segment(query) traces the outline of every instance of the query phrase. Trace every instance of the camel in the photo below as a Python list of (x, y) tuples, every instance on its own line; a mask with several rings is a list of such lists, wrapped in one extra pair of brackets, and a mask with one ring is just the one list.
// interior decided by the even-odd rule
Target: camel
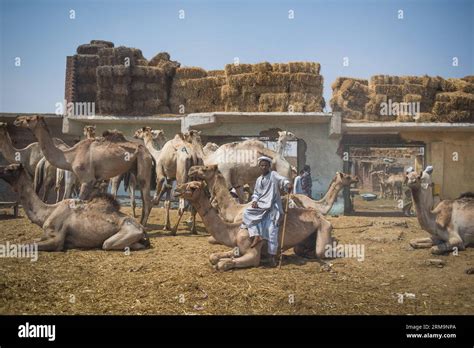
[[(240, 228), (240, 223), (226, 223), (219, 215), (217, 210), (213, 208), (205, 194), (203, 182), (192, 181), (188, 183), (179, 185), (176, 190), (176, 195), (189, 200), (198, 212), (208, 232), (220, 243), (234, 249), (229, 251), (210, 254), (210, 262), (217, 270), (226, 271), (235, 268), (257, 267), (260, 263), (261, 257), (267, 255), (266, 241), (259, 242), (255, 247), (251, 247), (251, 243), (247, 229)], [(301, 256), (323, 258), (327, 248), (332, 246), (333, 239), (331, 235), (332, 227), (331, 223), (314, 210), (296, 208), (288, 210), (285, 238), (282, 242), (282, 233), (279, 234), (279, 243), (283, 250), (294, 248), (295, 253)]]
[[(211, 195), (216, 203), (212, 205), (217, 208), (222, 218), (227, 222), (237, 222), (242, 221), (244, 211), (252, 203), (240, 204), (235, 201), (228, 190), (225, 183), (225, 179), (219, 171), (217, 165), (210, 166), (193, 166), (189, 172), (189, 176), (201, 180), (205, 180), (209, 188)], [(324, 215), (328, 213), (336, 200), (339, 192), (344, 186), (349, 186), (354, 183), (358, 183), (358, 178), (344, 173), (337, 172), (331, 183), (325, 196), (321, 200), (316, 201), (302, 194), (292, 194), (291, 199), (297, 208), (313, 209)], [(288, 196), (283, 196), (284, 205)]]
[(40, 146), (37, 142), (29, 144), (28, 146), (22, 149), (18, 149), (13, 146), (13, 143), (7, 130), (7, 124), (0, 121), (0, 150), (5, 159), (10, 163), (21, 163), (30, 176), (34, 177), (37, 164), (43, 157)]
[(79, 198), (86, 199), (90, 196), (95, 184), (100, 181), (109, 179), (132, 169), (137, 171), (137, 180), (140, 187), (143, 204), (141, 219), (141, 224), (145, 226), (151, 210), (150, 185), (151, 176), (152, 158), (149, 152), (143, 145), (127, 141), (123, 135), (116, 131), (106, 131), (101, 138), (83, 140), (67, 150), (62, 150), (54, 145), (48, 128), (43, 117), (35, 116), (19, 116), (13, 123), (17, 126), (30, 129), (35, 135), (47, 160), (60, 169), (72, 171), (81, 183)]
[(254, 139), (231, 143), (222, 145), (213, 153), (207, 156), (204, 155), (200, 136), (200, 131), (192, 130), (188, 133), (189, 140), (195, 150), (202, 158), (205, 165), (218, 165), (219, 170), (224, 177), (229, 190), (235, 188), (241, 204), (245, 201), (244, 197), (243, 186), (247, 184), (251, 193), (253, 191), (255, 182), (260, 173), (257, 162), (257, 158), (261, 156), (266, 156), (272, 158), (272, 170), (276, 170), (280, 174), (292, 180), (292, 169), (290, 164), (278, 153), (266, 148), (263, 142)]
[(43, 157), (38, 163), (35, 170), (34, 181), (34, 188), (36, 193), (39, 194), (42, 186), (43, 188), (42, 201), (46, 202), (51, 189), (55, 188), (57, 199), (59, 196), (59, 192), (56, 187), (57, 177), (57, 168), (55, 167)]
[(375, 175), (378, 179), (380, 187), (381, 197), (383, 198), (387, 198), (388, 194), (386, 180), (386, 175), (384, 171), (374, 171), (376, 172), (371, 172), (371, 175)]
[(387, 179), (385, 181), (386, 184), (388, 189), (390, 189), (391, 193), (391, 197), (396, 200), (400, 199), (402, 196), (402, 187), (404, 179), (404, 175), (400, 173), (401, 174), (389, 174)]
[(217, 144), (210, 142), (209, 142), (202, 148), (204, 156), (208, 156), (216, 151), (219, 147)]
[(292, 132), (286, 131), (278, 131), (279, 137), (277, 143), (277, 147), (276, 152), (280, 154), (280, 156), (284, 157), (284, 152), (286, 148), (288, 140), (289, 141), (293, 141), (297, 140), (297, 138)]
[(474, 245), (474, 193), (466, 193), (454, 200), (443, 200), (432, 210), (434, 200), (432, 192), (431, 175), (425, 172), (419, 174), (412, 172), (407, 175), (408, 186), (411, 190), (414, 204), (417, 213), (417, 217), (421, 228), (431, 235), (429, 238), (421, 238), (410, 241), (410, 245), (414, 248), (431, 248), (431, 253), (436, 255), (446, 253), (455, 250), (463, 250), (468, 246)]
[(29, 219), (35, 224), (43, 228), (44, 234), (37, 242), (38, 250), (45, 251), (59, 251), (76, 248), (101, 248), (105, 250), (123, 250), (127, 248), (134, 250), (144, 249), (150, 245), (143, 226), (132, 218), (120, 212), (120, 205), (109, 195), (97, 196), (88, 201), (68, 199), (52, 205), (43, 203), (35, 193), (29, 176), (20, 164), (14, 164), (0, 167), (0, 178), (12, 186), (15, 191), (19, 193), (21, 203)]
[[(166, 193), (166, 198), (164, 203), (166, 211), (166, 215), (165, 230), (170, 230), (172, 235), (176, 234), (178, 225), (184, 212), (184, 200), (180, 198), (179, 209), (179, 218), (177, 223), (172, 229), (170, 222), (170, 195), (172, 184), (175, 180), (177, 185), (184, 183), (188, 181), (188, 171), (192, 165), (202, 164), (202, 157), (194, 149), (186, 139), (186, 135), (179, 133), (175, 137), (164, 144), (160, 151), (156, 151), (156, 180), (157, 184), (155, 196), (152, 201), (157, 205), (162, 196)], [(143, 136), (149, 138), (145, 143), (152, 147), (153, 145), (151, 139), (153, 135), (150, 130), (143, 132)], [(195, 219), (195, 211), (192, 211), (192, 218), (191, 233), (197, 234)], [(154, 134), (158, 136), (159, 132)], [(140, 133), (136, 135), (140, 136)]]

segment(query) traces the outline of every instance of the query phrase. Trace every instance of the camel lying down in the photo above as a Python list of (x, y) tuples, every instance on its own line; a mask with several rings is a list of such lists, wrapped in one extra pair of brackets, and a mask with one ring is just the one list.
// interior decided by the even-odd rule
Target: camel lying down
[(97, 196), (90, 201), (84, 201), (72, 199), (67, 199), (52, 205), (46, 204), (41, 201), (34, 190), (30, 178), (21, 165), (0, 166), (0, 178), (12, 186), (15, 192), (19, 193), (21, 202), (26, 214), (31, 221), (44, 229), (44, 235), (38, 240), (38, 250), (51, 251), (58, 251), (76, 248), (101, 248), (105, 250), (123, 250), (128, 247), (132, 250), (147, 248), (150, 244), (143, 226), (134, 219), (120, 212), (120, 207), (117, 201), (110, 195)]
[(474, 246), (474, 193), (467, 192), (454, 200), (443, 200), (432, 210), (434, 201), (432, 193), (431, 182), (431, 175), (425, 172), (418, 175), (416, 172), (411, 172), (406, 179), (411, 190), (418, 220), (422, 229), (432, 235), (428, 238), (423, 238), (412, 240), (409, 244), (414, 248), (431, 248), (432, 254), (441, 254), (453, 251), (459, 251), (463, 250), (468, 246)]
[[(219, 215), (216, 209), (212, 207), (201, 182), (194, 181), (177, 186), (176, 195), (190, 201), (199, 214), (207, 230), (219, 243), (234, 249), (226, 252), (214, 253), (210, 255), (210, 262), (219, 270), (225, 271), (234, 268), (257, 267), (260, 263), (261, 257), (267, 255), (266, 242), (258, 244), (254, 247), (250, 247), (251, 243), (247, 229), (240, 229), (240, 223), (226, 223)], [(288, 211), (287, 226), (285, 237), (283, 244), (283, 250), (294, 248), (295, 253), (300, 256), (323, 258), (328, 245), (332, 245), (333, 240), (331, 235), (332, 227), (331, 223), (315, 210), (295, 208)], [(282, 242), (282, 232), (279, 236), (279, 246)]]

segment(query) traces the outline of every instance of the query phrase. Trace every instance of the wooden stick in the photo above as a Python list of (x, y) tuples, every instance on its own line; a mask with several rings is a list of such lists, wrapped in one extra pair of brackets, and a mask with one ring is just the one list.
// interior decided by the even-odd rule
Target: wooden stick
[(282, 260), (283, 250), (284, 241), (286, 229), (287, 218), (288, 212), (289, 202), (291, 198), (291, 194), (289, 191), (286, 205), (284, 214), (284, 221), (282, 235), (280, 250), (279, 269), (281, 269)]

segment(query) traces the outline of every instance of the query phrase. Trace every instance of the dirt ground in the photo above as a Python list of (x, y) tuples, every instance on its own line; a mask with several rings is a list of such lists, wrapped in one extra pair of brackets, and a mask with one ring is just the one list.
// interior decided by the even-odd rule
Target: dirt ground
[[(289, 251), (285, 255), (282, 269), (260, 268), (235, 270), (223, 273), (214, 270), (207, 259), (210, 253), (228, 249), (222, 246), (208, 244), (206, 231), (199, 221), (199, 235), (190, 235), (185, 224), (181, 225), (176, 237), (162, 231), (163, 209), (154, 208), (150, 217), (152, 249), (130, 253), (116, 252), (72, 250), (65, 252), (41, 253), (36, 263), (24, 258), (0, 258), (0, 314), (474, 314), (474, 276), (464, 272), (474, 266), (474, 248), (469, 248), (458, 255), (434, 256), (427, 249), (413, 250), (407, 242), (412, 238), (428, 236), (419, 227), (416, 218), (343, 216), (330, 218), (333, 224), (335, 237), (343, 244), (359, 244), (365, 248), (364, 261), (359, 261), (355, 258), (337, 258), (324, 262), (299, 258)], [(0, 217), (0, 243), (25, 243), (40, 236), (42, 230), (28, 221), (23, 212), (20, 219)], [(442, 267), (427, 264), (427, 259), (442, 259), (446, 264)], [(172, 221), (176, 221), (176, 211), (173, 211)], [(402, 301), (399, 294), (407, 294)]]

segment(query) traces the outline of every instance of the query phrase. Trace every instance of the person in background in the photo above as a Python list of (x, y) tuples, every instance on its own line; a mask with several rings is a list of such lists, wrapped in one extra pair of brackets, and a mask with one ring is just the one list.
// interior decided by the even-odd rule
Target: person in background
[[(411, 190), (408, 186), (407, 184), (407, 180), (404, 180), (402, 188), (403, 194), (403, 207), (402, 211), (405, 216), (412, 216), (412, 211), (411, 211), (413, 203), (412, 201), (412, 197)], [(413, 167), (408, 167), (405, 172), (406, 177), (409, 173), (410, 173), (414, 171)]]
[(309, 165), (305, 165), (303, 169), (304, 173), (301, 177), (301, 183), (303, 194), (304, 194), (309, 197), (312, 198), (312, 180), (311, 176), (310, 167)]
[(293, 184), (294, 189), (294, 193), (297, 194), (301, 194), (305, 193), (303, 192), (301, 183), (302, 175), (304, 174), (304, 170), (300, 170), (299, 175), (295, 177), (294, 182), (294, 186)]

